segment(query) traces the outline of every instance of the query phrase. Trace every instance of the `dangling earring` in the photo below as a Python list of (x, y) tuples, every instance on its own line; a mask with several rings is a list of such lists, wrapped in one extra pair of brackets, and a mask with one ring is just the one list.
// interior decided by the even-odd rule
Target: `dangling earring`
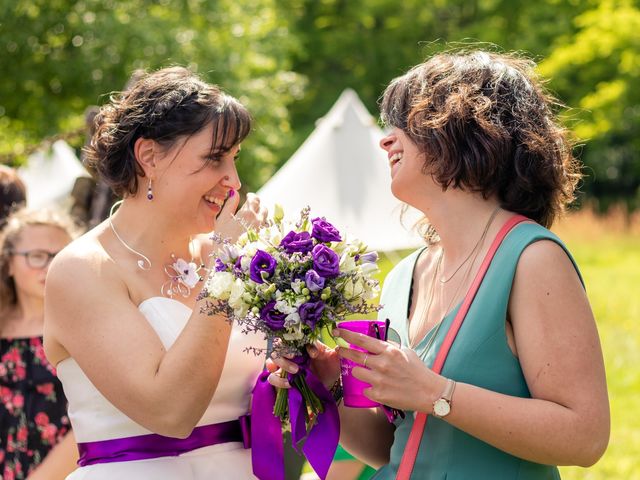
[(152, 201), (154, 197), (152, 189), (152, 181), (153, 180), (149, 179), (147, 193), (147, 199), (150, 201)]

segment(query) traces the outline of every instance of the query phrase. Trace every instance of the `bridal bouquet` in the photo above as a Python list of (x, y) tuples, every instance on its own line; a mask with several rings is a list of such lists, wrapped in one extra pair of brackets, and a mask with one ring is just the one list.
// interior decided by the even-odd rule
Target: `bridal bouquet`
[[(260, 228), (250, 228), (234, 243), (217, 238), (222, 244), (216, 255), (215, 266), (205, 285), (204, 294), (209, 297), (208, 307), (211, 313), (220, 313), (240, 325), (245, 333), (262, 332), (272, 346), (275, 355), (292, 355), (300, 368), (297, 374), (287, 374), (292, 388), (288, 391), (279, 389), (273, 402), (272, 414), (279, 419), (283, 428), (291, 429), (294, 445), (306, 437), (305, 448), (312, 440), (311, 435), (307, 436), (316, 424), (322, 423), (322, 417), (328, 407), (337, 415), (335, 400), (309, 369), (309, 360), (305, 347), (321, 337), (323, 331), (331, 332), (338, 322), (353, 314), (365, 314), (379, 309), (370, 302), (379, 293), (379, 284), (372, 276), (377, 270), (377, 253), (367, 251), (366, 245), (357, 239), (347, 240), (326, 218), (310, 218), (309, 208), (304, 208), (295, 222), (285, 220), (282, 209), (276, 206), (274, 217)], [(254, 412), (259, 396), (254, 389)]]

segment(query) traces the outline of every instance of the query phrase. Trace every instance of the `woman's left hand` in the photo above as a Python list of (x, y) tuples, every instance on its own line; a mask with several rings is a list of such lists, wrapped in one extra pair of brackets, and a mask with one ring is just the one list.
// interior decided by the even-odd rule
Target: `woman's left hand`
[(425, 365), (414, 351), (409, 348), (401, 348), (392, 343), (383, 341), (361, 334), (338, 328), (334, 332), (334, 336), (339, 336), (350, 344), (366, 349), (368, 353), (342, 347), (338, 347), (338, 353), (341, 357), (346, 358), (366, 367), (354, 367), (351, 374), (372, 386), (362, 392), (372, 400), (397, 409), (431, 413), (433, 404), (443, 391), (446, 385), (446, 379), (435, 373)]

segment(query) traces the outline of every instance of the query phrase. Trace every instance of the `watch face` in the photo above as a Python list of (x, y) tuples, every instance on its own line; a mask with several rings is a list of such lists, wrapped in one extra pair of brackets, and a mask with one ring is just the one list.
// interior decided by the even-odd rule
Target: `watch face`
[(442, 417), (447, 415), (450, 411), (450, 406), (448, 402), (444, 399), (443, 400), (442, 398), (437, 400), (434, 404), (434, 414), (439, 417)]

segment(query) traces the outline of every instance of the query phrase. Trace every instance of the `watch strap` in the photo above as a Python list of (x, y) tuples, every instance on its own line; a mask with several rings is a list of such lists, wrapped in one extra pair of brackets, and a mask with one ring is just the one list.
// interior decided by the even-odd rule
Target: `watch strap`
[(449, 403), (451, 404), (452, 399), (456, 384), (456, 382), (451, 379), (447, 379), (447, 382), (444, 390), (440, 398), (444, 399), (445, 400)]

